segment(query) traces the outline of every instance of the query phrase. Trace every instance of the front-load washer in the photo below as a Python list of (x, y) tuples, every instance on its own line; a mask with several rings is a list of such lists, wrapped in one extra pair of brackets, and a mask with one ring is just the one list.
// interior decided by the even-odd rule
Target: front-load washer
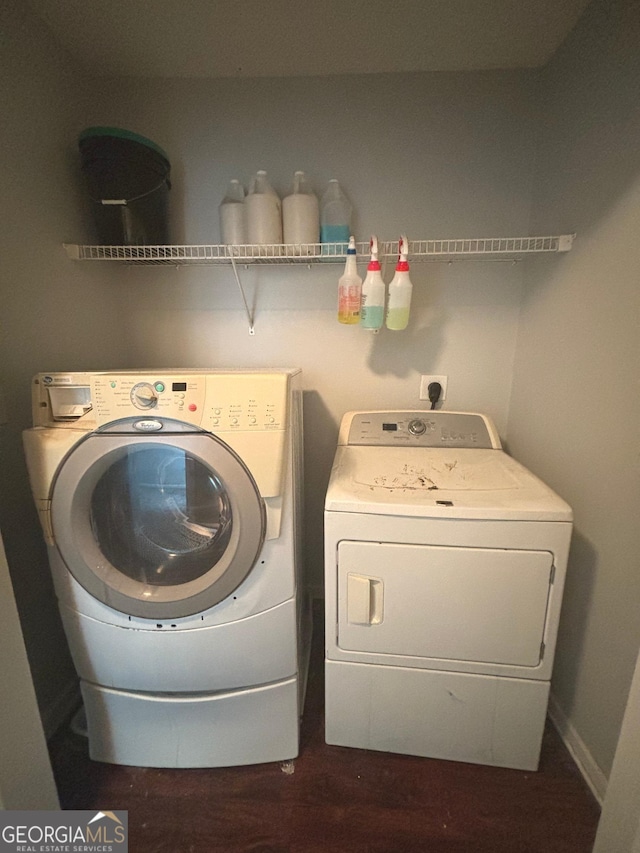
[(495, 428), (488, 417), (475, 413), (381, 411), (348, 413), (343, 418), (325, 503), (326, 687), (326, 741), (331, 744), (530, 770), (538, 769), (572, 525), (572, 509), (530, 472), (503, 451)]
[(90, 755), (94, 760), (139, 766), (210, 767), (287, 760), (298, 755), (299, 723), (304, 697), (310, 624), (300, 584), (302, 427), (300, 373), (296, 370), (230, 371), (164, 370), (37, 374), (33, 382), (33, 427), (23, 434), (32, 489), (44, 532), (61, 616), (80, 682), (87, 719)]

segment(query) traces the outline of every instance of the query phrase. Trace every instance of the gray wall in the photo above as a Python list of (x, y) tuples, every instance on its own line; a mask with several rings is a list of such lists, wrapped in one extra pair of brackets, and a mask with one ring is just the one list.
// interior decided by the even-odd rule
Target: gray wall
[(640, 739), (638, 735), (640, 728), (640, 655), (636, 665), (610, 777), (593, 853), (640, 853)]
[(553, 686), (559, 709), (605, 775), (609, 772), (640, 640), (638, 556), (640, 552), (640, 460), (638, 453), (640, 338), (640, 100), (640, 4), (628, 2), (595, 2), (546, 71), (540, 94), (545, 114), (535, 187), (533, 228), (544, 223), (551, 229), (572, 223), (578, 234), (573, 251), (549, 269), (534, 264), (527, 266), (509, 422), (510, 449), (552, 485), (574, 506), (575, 528)]
[(59, 809), (59, 804), (24, 644), (3, 545), (0, 536), (0, 641), (3, 656), (2, 677), (0, 681), (0, 701), (2, 709), (2, 724), (0, 731), (0, 809)]
[(128, 362), (125, 336), (118, 318), (121, 302), (119, 283), (99, 269), (82, 269), (67, 260), (61, 244), (86, 233), (77, 170), (74, 134), (87, 105), (91, 89), (22, 2), (11, 0), (0, 5), (0, 91), (1, 95), (0, 148), (2, 152), (3, 192), (0, 207), (0, 287), (2, 298), (0, 349), (0, 388), (5, 403), (0, 430), (0, 459), (2, 466), (2, 488), (0, 492), (0, 522), (35, 683), (47, 731), (57, 724), (76, 683), (57, 612), (43, 545), (32, 504), (21, 446), (21, 430), (31, 424), (29, 380), (36, 371), (124, 365)]

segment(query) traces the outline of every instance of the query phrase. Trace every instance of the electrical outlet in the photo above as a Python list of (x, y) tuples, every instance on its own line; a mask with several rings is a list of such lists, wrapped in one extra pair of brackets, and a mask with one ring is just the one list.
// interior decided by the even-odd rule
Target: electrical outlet
[(447, 381), (448, 377), (445, 375), (421, 375), (419, 399), (422, 400), (429, 400), (429, 395), (428, 388), (431, 383), (437, 382), (442, 386), (442, 391), (437, 406), (440, 407), (441, 403), (446, 399), (447, 387)]

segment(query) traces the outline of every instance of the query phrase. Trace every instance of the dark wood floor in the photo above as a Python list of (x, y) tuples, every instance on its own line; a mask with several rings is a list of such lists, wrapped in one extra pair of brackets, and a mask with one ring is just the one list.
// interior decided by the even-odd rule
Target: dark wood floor
[(126, 809), (129, 813), (130, 853), (197, 853), (243, 851), (266, 853), (309, 853), (316, 851), (345, 851), (355, 853), (590, 853), (600, 812), (597, 805), (553, 727), (547, 724), (539, 772), (532, 773), (327, 746), (323, 734), (322, 627), (317, 623), (299, 756), (290, 768), (274, 764), (222, 769), (166, 770), (111, 766), (89, 761), (85, 740), (66, 728), (51, 743), (52, 759), (62, 805), (66, 809)]

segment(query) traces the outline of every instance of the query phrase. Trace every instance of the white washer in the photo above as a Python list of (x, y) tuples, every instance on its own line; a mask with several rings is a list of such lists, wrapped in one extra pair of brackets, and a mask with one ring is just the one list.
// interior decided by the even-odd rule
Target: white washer
[(537, 769), (545, 719), (572, 525), (572, 509), (524, 467), (502, 451), (498, 434), (487, 416), (472, 413), (387, 411), (349, 413), (344, 416), (325, 503), (326, 685), (326, 741), (332, 744), (531, 770)]
[(302, 407), (299, 370), (233, 371), (162, 370), (39, 374), (33, 382), (34, 427), (23, 434), (32, 489), (42, 523), (62, 619), (81, 684), (87, 719), (91, 758), (101, 761), (142, 766), (186, 767), (239, 765), (290, 759), (297, 755), (308, 655), (310, 623), (298, 580), (301, 546)]

